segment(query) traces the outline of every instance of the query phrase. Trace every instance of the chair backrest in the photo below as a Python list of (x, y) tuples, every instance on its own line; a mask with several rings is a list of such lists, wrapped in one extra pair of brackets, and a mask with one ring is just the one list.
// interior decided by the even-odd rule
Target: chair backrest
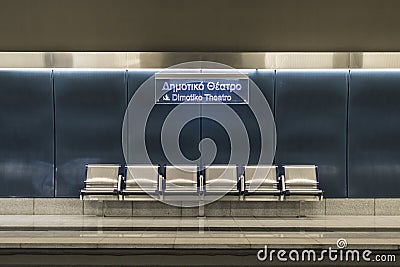
[(116, 164), (88, 164), (87, 167), (86, 180), (89, 181), (92, 179), (95, 179), (102, 178), (115, 180), (116, 183), (118, 180), (120, 165)]
[(158, 183), (158, 170), (159, 166), (157, 165), (127, 165), (126, 168), (125, 180), (127, 181), (139, 183), (139, 184), (144, 183), (147, 181), (149, 182), (154, 181), (154, 183)]
[(178, 184), (180, 180), (181, 181), (184, 182), (186, 181), (189, 183), (193, 184), (197, 184), (198, 170), (198, 169), (197, 165), (179, 165), (169, 166), (167, 165), (165, 169), (165, 177), (167, 182), (170, 181), (177, 181)]
[(235, 186), (237, 186), (238, 173), (237, 172), (237, 165), (213, 165), (207, 167), (205, 172), (207, 189), (209, 192), (212, 187), (217, 188), (220, 190), (228, 190), (235, 189)]
[(318, 183), (318, 179), (317, 166), (313, 165), (287, 165), (283, 166), (285, 182), (286, 188), (317, 188)]
[(268, 165), (257, 165), (255, 166), (245, 166), (245, 177), (246, 183), (253, 183), (251, 182), (255, 181), (255, 183), (260, 184), (266, 183), (270, 184), (271, 182), (276, 183), (277, 181), (277, 166), (273, 165), (274, 166)]

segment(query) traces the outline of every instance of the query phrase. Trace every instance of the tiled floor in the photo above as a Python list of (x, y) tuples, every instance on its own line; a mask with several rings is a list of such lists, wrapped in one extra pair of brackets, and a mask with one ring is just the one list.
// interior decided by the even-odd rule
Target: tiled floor
[(336, 241), (340, 238), (346, 238), (349, 248), (361, 248), (399, 250), (400, 246), (400, 216), (327, 216), (300, 218), (241, 218), (227, 217), (221, 218), (213, 217), (199, 218), (175, 217), (106, 217), (84, 216), (27, 216), (5, 215), (0, 217), (0, 248), (7, 248), (201, 248), (205, 249), (216, 248), (239, 248), (246, 249), (259, 248), (265, 245), (278, 248), (321, 248), (336, 247)]

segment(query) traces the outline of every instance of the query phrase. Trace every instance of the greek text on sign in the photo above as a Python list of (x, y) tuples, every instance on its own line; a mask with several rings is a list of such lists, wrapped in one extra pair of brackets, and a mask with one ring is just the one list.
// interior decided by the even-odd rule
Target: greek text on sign
[(215, 73), (208, 74), (202, 73), (183, 73), (185, 74), (172, 73), (164, 74), (157, 74), (155, 79), (156, 101), (157, 104), (216, 104), (220, 103), (233, 104), (248, 104), (249, 85), (249, 81), (247, 76), (243, 74)]

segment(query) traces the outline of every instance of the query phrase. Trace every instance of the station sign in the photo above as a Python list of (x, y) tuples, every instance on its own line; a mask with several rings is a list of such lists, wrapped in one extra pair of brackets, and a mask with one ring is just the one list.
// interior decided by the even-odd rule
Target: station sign
[(244, 74), (228, 73), (163, 73), (155, 75), (155, 88), (156, 104), (217, 104), (221, 103), (230, 104), (248, 104), (249, 94), (249, 80), (248, 76)]

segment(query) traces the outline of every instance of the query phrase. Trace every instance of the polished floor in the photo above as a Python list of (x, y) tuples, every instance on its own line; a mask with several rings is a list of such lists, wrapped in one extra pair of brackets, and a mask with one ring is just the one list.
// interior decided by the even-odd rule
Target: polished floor
[[(1, 215), (0, 220), (0, 266), (213, 266), (286, 266), (400, 266), (400, 216), (321, 216), (300, 218), (290, 217), (169, 217), (106, 217), (84, 216), (32, 215)], [(276, 250), (314, 250), (318, 253), (331, 248), (339, 251), (338, 240), (347, 244), (343, 249), (371, 250), (374, 255), (388, 255), (394, 257), (395, 261), (387, 262), (372, 262), (358, 261), (344, 262), (332, 261), (325, 257), (323, 261), (284, 262), (275, 260), (271, 262), (259, 260), (257, 256), (259, 251), (268, 247), (269, 251)]]
[(265, 246), (284, 248), (322, 248), (335, 247), (338, 239), (346, 239), (349, 248), (359, 248), (400, 250), (400, 216), (324, 216), (300, 218), (212, 217), (199, 218), (193, 217), (113, 217), (75, 216), (3, 215), (0, 219), (0, 248), (7, 248), (150, 248), (196, 248), (205, 249), (216, 248), (220, 249), (231, 248), (251, 249)]

